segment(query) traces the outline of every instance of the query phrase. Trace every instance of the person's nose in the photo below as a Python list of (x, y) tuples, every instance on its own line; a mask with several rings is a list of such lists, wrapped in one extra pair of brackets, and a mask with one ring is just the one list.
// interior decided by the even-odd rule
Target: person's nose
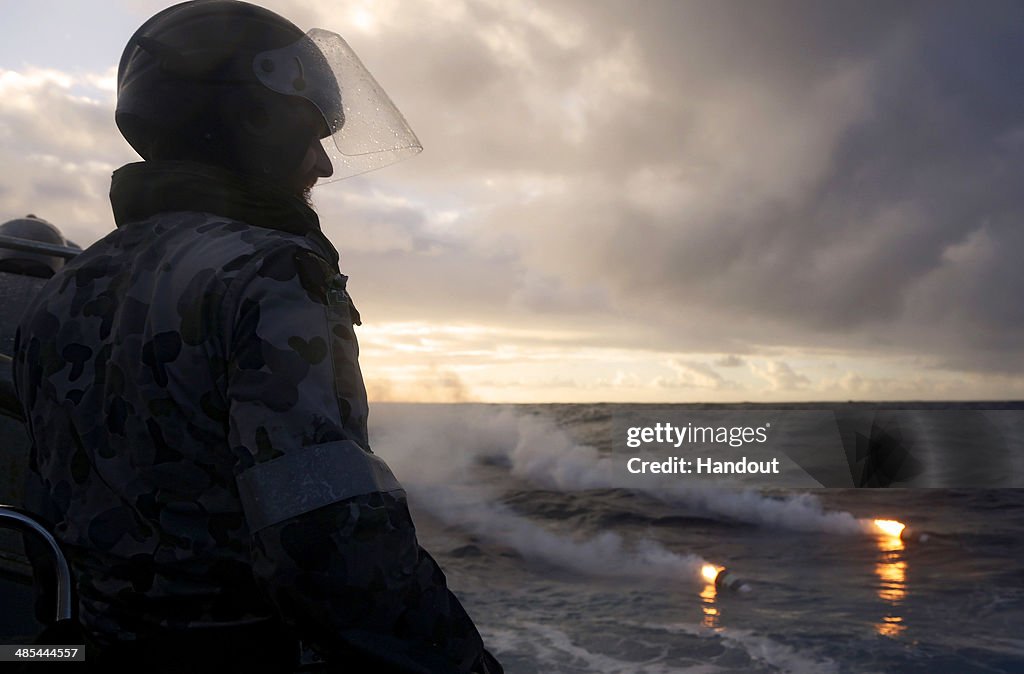
[(316, 141), (316, 161), (314, 165), (314, 172), (318, 178), (327, 178), (333, 175), (333, 165), (321, 141)]

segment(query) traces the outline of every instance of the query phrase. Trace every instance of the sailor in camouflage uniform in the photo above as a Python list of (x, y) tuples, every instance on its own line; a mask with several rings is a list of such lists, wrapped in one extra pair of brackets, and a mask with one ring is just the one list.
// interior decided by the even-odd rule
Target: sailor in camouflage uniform
[[(22, 321), (16, 344), (15, 379), (32, 439), (33, 508), (50, 521), (70, 558), (77, 582), (80, 614), (94, 662), (149, 671), (287, 671), (296, 665), (298, 637), (346, 672), (501, 672), (433, 559), (419, 547), (403, 491), (384, 462), (372, 454), (367, 432), (367, 405), (353, 326), (361, 323), (339, 268), (339, 258), (302, 193), (333, 170), (325, 151), (357, 101), (340, 104), (335, 65), (322, 30), (312, 39), (275, 13), (243, 3), (217, 0), (179, 4), (151, 18), (131, 39), (120, 64), (117, 125), (146, 160), (115, 171), (110, 192), (116, 228), (52, 277)], [(378, 156), (367, 166), (340, 155), (334, 164), (348, 174), (390, 162)], [(263, 78), (291, 69), (292, 81)]]

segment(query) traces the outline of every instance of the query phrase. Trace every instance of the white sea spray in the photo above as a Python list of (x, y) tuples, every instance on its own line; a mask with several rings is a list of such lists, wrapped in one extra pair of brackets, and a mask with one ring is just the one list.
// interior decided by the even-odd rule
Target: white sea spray
[[(590, 446), (576, 442), (572, 435), (548, 417), (520, 412), (513, 408), (465, 405), (395, 406), (387, 406), (374, 428), (380, 453), (387, 459), (403, 482), (409, 484), (454, 483), (473, 484), (472, 465), (480, 461), (500, 459), (507, 462), (512, 474), (544, 488), (571, 491), (617, 487), (611, 457)], [(756, 490), (680, 486), (669, 489), (635, 489), (655, 498), (701, 510), (742, 522), (797, 531), (817, 531), (836, 534), (855, 534), (865, 531), (863, 523), (848, 512), (826, 510), (817, 496), (807, 493), (794, 493), (781, 496), (765, 495)]]

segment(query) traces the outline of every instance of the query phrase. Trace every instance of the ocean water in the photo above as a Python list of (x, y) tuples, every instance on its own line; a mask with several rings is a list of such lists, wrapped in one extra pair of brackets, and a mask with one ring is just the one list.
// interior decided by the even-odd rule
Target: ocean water
[[(720, 488), (656, 490), (614, 488), (608, 479), (612, 416), (622, 409), (616, 405), (552, 405), (524, 406), (383, 404), (372, 408), (371, 428), (374, 450), (387, 460), (408, 491), (422, 544), (436, 557), (488, 643), (510, 673), (922, 672), (1024, 672), (1024, 489), (913, 489), (741, 490)], [(881, 534), (869, 522), (875, 518), (896, 520), (937, 534), (924, 544), (911, 545)], [(707, 563), (724, 566), (750, 584), (750, 593), (719, 590), (702, 578), (701, 569)]]

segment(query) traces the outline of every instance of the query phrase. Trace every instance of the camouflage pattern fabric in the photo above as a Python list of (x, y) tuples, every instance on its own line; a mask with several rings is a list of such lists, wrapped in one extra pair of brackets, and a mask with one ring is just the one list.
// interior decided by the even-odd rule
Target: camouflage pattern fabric
[(392, 663), (396, 671), (452, 672), (483, 671), (482, 657), (501, 670), (483, 649), (480, 637), (432, 558), (419, 547), (403, 492), (362, 494), (251, 532), (235, 480), (249, 468), (309, 447), (348, 439), (369, 453), (366, 400), (353, 325), (360, 321), (337, 266), (338, 254), (320, 231), (316, 214), (298, 199), (253, 186), (219, 169), (181, 162), (145, 162), (116, 171), (111, 196), (118, 228), (61, 269), (43, 288), (17, 334), (14, 373), (33, 445), (29, 469), (36, 482), (34, 509), (51, 520), (72, 561), (80, 593), (80, 619), (99, 644), (146, 637), (169, 629), (240, 625), (277, 615), (332, 662)]

